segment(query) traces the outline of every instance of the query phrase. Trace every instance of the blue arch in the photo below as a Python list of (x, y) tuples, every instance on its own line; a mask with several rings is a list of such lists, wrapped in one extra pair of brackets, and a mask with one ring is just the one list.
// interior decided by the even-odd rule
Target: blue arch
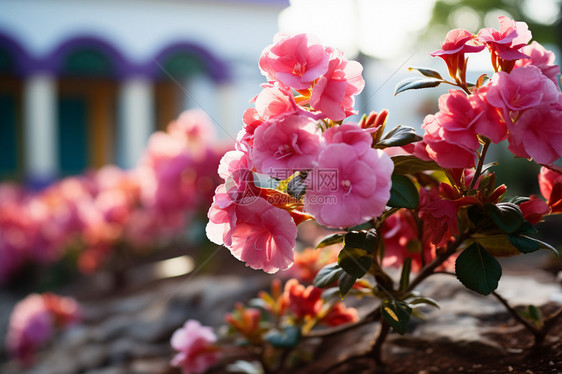
[(173, 55), (179, 53), (185, 53), (193, 55), (201, 61), (204, 65), (205, 70), (215, 82), (220, 83), (230, 80), (231, 76), (228, 66), (225, 62), (219, 59), (208, 50), (198, 44), (185, 41), (180, 41), (170, 44), (158, 52), (152, 61), (148, 61), (145, 66), (145, 70), (150, 77), (154, 79), (166, 74), (162, 69), (165, 61)]

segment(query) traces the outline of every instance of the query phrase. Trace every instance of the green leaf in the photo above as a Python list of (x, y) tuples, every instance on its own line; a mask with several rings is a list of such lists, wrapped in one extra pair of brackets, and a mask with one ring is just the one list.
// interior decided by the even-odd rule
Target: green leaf
[(421, 172), (429, 170), (443, 170), (438, 164), (433, 161), (425, 161), (418, 158), (412, 155), (400, 155), (391, 157), (391, 158), (394, 163), (394, 168), (393, 175), (399, 175), (412, 174)]
[(406, 258), (404, 261), (401, 273), (399, 291), (404, 291), (408, 288), (410, 280), (411, 262), (411, 258)]
[[(536, 251), (538, 249), (546, 249), (552, 252), (555, 256), (559, 257), (559, 252), (553, 247), (547, 243), (537, 239), (521, 234), (516, 236), (509, 236), (510, 241), (520, 252), (525, 253), (530, 253)], [(536, 250), (535, 248), (538, 246)]]
[(420, 297), (416, 297), (412, 300), (407, 301), (410, 305), (414, 305), (423, 304), (430, 305), (436, 308), (440, 309), (440, 307), (438, 303), (433, 299), (428, 297), (424, 297), (418, 296)]
[(485, 204), (484, 209), (489, 216), (499, 229), (508, 234), (511, 234), (517, 231), (523, 222), (523, 216), (521, 210), (516, 204), (510, 203), (499, 203), (497, 204)]
[(461, 252), (456, 261), (455, 266), (456, 275), (460, 282), (467, 288), (484, 295), (488, 295), (497, 288), (499, 280), (502, 274), (501, 266), (495, 258), (477, 243), (473, 243), (467, 248)]
[(302, 172), (298, 172), (293, 178), (291, 178), (287, 185), (287, 194), (294, 198), (299, 199), (305, 194), (306, 190), (306, 181), (307, 173)]
[(366, 232), (362, 232), (352, 231), (346, 234), (344, 238), (344, 246), (348, 248), (355, 248), (362, 249), (368, 252), (368, 253), (372, 253), (376, 247), (377, 243), (377, 234), (376, 229), (371, 229)]
[(541, 245), (537, 242), (531, 238), (527, 237), (523, 235), (516, 235), (518, 236), (509, 235), (508, 238), (511, 244), (521, 252), (526, 254), (534, 252), (540, 249)]
[(396, 95), (407, 90), (416, 89), (428, 88), (435, 87), (439, 86), (443, 81), (440, 79), (435, 78), (423, 79), (413, 78), (409, 78), (398, 83), (395, 89), (394, 95)]
[(343, 272), (340, 276), (338, 280), (338, 286), (340, 293), (340, 297), (343, 299), (347, 294), (353, 287), (357, 279), (356, 278), (351, 276), (345, 272)]
[(316, 249), (323, 248), (327, 246), (328, 246), (343, 242), (346, 235), (346, 233), (337, 233), (325, 237), (316, 245)]
[(279, 348), (290, 348), (294, 347), (298, 345), (301, 339), (301, 329), (296, 326), (292, 325), (284, 328), (282, 330), (274, 329), (271, 330), (265, 334), (264, 339), (268, 342), (273, 346)]
[(361, 278), (367, 273), (373, 262), (373, 259), (366, 250), (358, 248), (353, 248), (346, 245), (340, 252), (338, 258), (338, 263), (343, 270), (348, 274), (356, 278)]
[(439, 72), (436, 71), (428, 68), (421, 68), (409, 67), (408, 69), (409, 71), (416, 70), (420, 72), (423, 75), (427, 77), (442, 79), (442, 77)]
[(422, 140), (422, 137), (416, 134), (414, 128), (406, 126), (398, 125), (387, 134), (386, 133), (385, 137), (376, 144), (376, 148), (381, 148), (397, 146), (401, 146), (405, 145)]
[(414, 209), (418, 206), (419, 202), (419, 196), (418, 191), (416, 187), (412, 181), (407, 176), (399, 175), (392, 175), (392, 187), (390, 193), (390, 198), (387, 205), (391, 207)]
[(320, 270), (313, 281), (313, 285), (319, 288), (323, 288), (328, 287), (335, 283), (338, 279), (345, 271), (336, 263), (331, 264), (327, 265)]
[(536, 322), (540, 322), (542, 318), (542, 316), (540, 310), (533, 305), (529, 305), (528, 308), (529, 317), (534, 321)]
[(396, 301), (384, 300), (381, 306), (381, 314), (385, 320), (394, 330), (400, 334), (404, 334), (406, 332), (412, 311), (412, 308), (405, 303), (400, 301)]

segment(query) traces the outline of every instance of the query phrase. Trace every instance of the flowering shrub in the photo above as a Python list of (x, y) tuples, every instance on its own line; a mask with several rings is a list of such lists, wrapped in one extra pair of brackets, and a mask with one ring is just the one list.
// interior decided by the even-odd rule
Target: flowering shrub
[(47, 344), (53, 337), (57, 331), (75, 323), (81, 319), (81, 313), (80, 308), (74, 299), (67, 297), (62, 297), (48, 293), (43, 294), (31, 294), (16, 304), (10, 318), (8, 331), (6, 337), (6, 347), (8, 352), (26, 366), (31, 365), (33, 362), (35, 351)]
[(5, 283), (15, 276), (25, 263), (51, 264), (70, 252), (78, 252), (78, 266), (82, 271), (89, 273), (99, 268), (119, 247), (128, 250), (144, 251), (152, 246), (158, 246), (181, 235), (192, 218), (209, 206), (218, 178), (215, 172), (221, 156), (230, 146), (217, 143), (213, 125), (202, 111), (186, 111), (169, 125), (166, 132), (156, 132), (149, 139), (147, 148), (137, 167), (131, 170), (124, 170), (111, 166), (80, 176), (66, 178), (37, 193), (27, 193), (22, 188), (9, 184), (0, 184), (0, 284)]
[[(387, 110), (363, 115), (358, 122), (352, 122), (354, 96), (363, 90), (362, 67), (308, 34), (278, 34), (262, 54), (258, 63), (267, 82), (243, 117), (244, 126), (237, 138), (236, 151), (227, 153), (220, 162), (219, 173), (224, 182), (217, 189), (208, 215), (207, 236), (215, 243), (225, 245), (234, 256), (251, 267), (273, 273), (293, 266), (297, 225), (310, 219), (336, 232), (320, 241), (318, 249), (340, 244), (338, 259), (319, 270), (312, 265), (303, 269), (315, 273), (313, 286), (305, 287), (293, 279), (287, 282), (283, 293), (276, 282), (271, 295), (261, 294), (260, 310), (239, 305), (227, 319), (229, 326), (251, 344), (295, 348), (310, 329), (309, 323), (353, 322), (358, 316), (339, 302), (323, 313), (322, 297), (337, 292), (342, 299), (349, 293), (373, 296), (381, 305), (358, 324), (379, 321), (381, 328), (369, 354), (380, 365), (381, 347), (390, 329), (403, 335), (416, 308), (437, 303), (415, 291), (416, 286), (438, 270), (452, 271), (464, 286), (483, 295), (495, 294), (511, 313), (517, 314), (495, 291), (503, 271), (496, 257), (527, 254), (544, 248), (558, 254), (555, 248), (533, 237), (535, 225), (548, 215), (561, 212), (562, 174), (556, 163), (562, 155), (562, 98), (559, 85), (560, 68), (553, 63), (554, 55), (535, 42), (528, 44), (532, 36), (526, 24), (500, 16), (500, 29), (484, 28), (476, 34), (458, 29), (448, 33), (441, 49), (431, 54), (444, 59), (451, 81), (432, 69), (416, 68), (425, 78), (412, 78), (398, 84), (395, 93), (447, 84), (454, 87), (439, 98), (439, 111), (423, 120), (421, 137), (411, 128), (399, 125), (387, 131)], [(513, 154), (543, 165), (538, 182), (545, 201), (538, 196), (506, 198), (508, 186), (496, 184), (494, 169), (498, 163), (484, 164), (489, 146), (505, 141)], [(490, 52), (493, 72), (480, 76), (476, 82), (467, 82), (467, 54)], [(543, 320), (528, 322), (516, 315), (540, 345), (552, 321), (562, 315), (559, 311)], [(399, 279), (390, 277), (388, 267), (402, 268)], [(277, 369), (290, 364), (283, 357), (277, 361)], [(262, 363), (267, 373), (273, 367), (266, 358)], [(277, 320), (274, 331), (265, 321)]]

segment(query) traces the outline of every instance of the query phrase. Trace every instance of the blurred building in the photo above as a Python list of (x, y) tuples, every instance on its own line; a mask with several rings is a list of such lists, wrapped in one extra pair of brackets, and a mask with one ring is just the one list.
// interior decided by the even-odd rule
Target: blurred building
[(289, 4), (289, 0), (49, 0), (0, 0), (0, 178), (16, 178), (39, 185), (61, 176), (77, 173), (109, 163), (116, 163), (123, 167), (132, 167), (137, 162), (151, 132), (163, 128), (183, 110), (189, 108), (202, 108), (210, 114), (223, 138), (235, 138), (243, 112), (263, 81), (257, 66), (257, 60), (262, 49), (270, 43), (277, 30), (278, 13)]

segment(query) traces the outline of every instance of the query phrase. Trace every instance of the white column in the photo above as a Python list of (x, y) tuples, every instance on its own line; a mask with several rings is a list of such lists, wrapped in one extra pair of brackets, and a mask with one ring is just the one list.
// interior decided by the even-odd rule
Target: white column
[(147, 144), (147, 139), (154, 130), (155, 127), (153, 93), (151, 82), (147, 79), (139, 77), (135, 77), (124, 81), (121, 88), (120, 97), (120, 118), (119, 141), (118, 147), (121, 161), (120, 164), (125, 168), (132, 168), (137, 164)]
[(217, 89), (217, 95), (220, 111), (217, 120), (219, 121), (222, 128), (217, 131), (219, 139), (235, 140), (238, 133), (242, 128), (242, 116), (238, 117), (234, 109), (235, 101), (234, 103), (235, 89), (231, 83), (221, 83)]
[(27, 78), (24, 89), (24, 124), (25, 174), (33, 181), (38, 183), (51, 182), (57, 175), (58, 170), (57, 161), (58, 156), (57, 149), (57, 140), (56, 109), (57, 103), (55, 78), (47, 73), (38, 73)]

